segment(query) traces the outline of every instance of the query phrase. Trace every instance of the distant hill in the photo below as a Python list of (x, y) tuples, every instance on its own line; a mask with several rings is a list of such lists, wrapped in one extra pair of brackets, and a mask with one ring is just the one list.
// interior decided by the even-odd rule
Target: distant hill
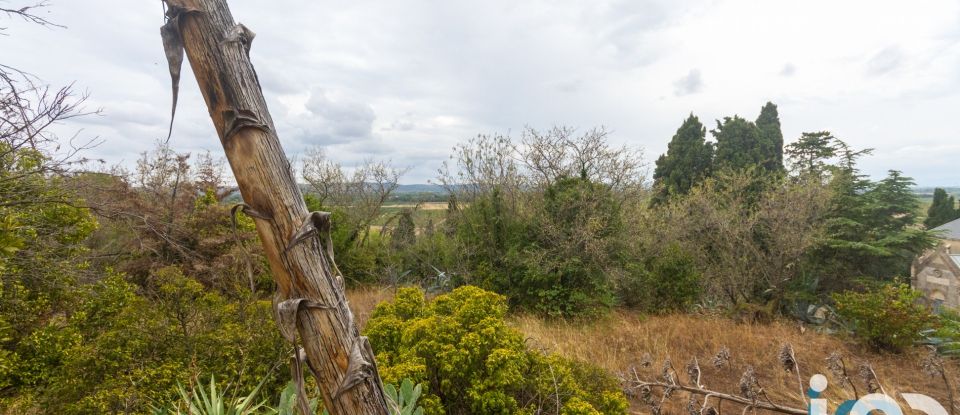
[(395, 192), (398, 193), (438, 193), (442, 194), (446, 193), (446, 189), (440, 185), (432, 184), (402, 184), (398, 186)]
[[(387, 202), (394, 203), (433, 202), (446, 202), (448, 197), (446, 189), (440, 185), (430, 184), (401, 184), (392, 194)], [(242, 199), (238, 190), (234, 189), (224, 200), (227, 203), (240, 203)], [(310, 185), (300, 184), (301, 191), (305, 194), (311, 193)]]
[(918, 197), (924, 199), (932, 199), (934, 191), (937, 187), (942, 188), (950, 195), (960, 198), (960, 187), (934, 186), (917, 186), (912, 188), (913, 193)]

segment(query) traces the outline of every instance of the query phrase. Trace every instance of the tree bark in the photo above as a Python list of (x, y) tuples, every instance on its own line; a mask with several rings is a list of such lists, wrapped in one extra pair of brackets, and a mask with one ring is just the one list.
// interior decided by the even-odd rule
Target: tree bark
[[(281, 147), (273, 121), (268, 111), (256, 73), (249, 59), (249, 48), (254, 34), (241, 25), (235, 24), (225, 0), (165, 0), (168, 7), (167, 23), (162, 30), (169, 59), (172, 50), (185, 50), (243, 198), (247, 213), (254, 217), (256, 227), (278, 289), (275, 300), (281, 332), (294, 343), (298, 333), (308, 367), (317, 380), (325, 407), (332, 414), (388, 414), (387, 404), (369, 343), (360, 335), (347, 304), (341, 280), (333, 273), (336, 269), (328, 241), (325, 246), (318, 236), (325, 230), (308, 228), (329, 226), (329, 217), (308, 212), (289, 163)], [(170, 59), (176, 97), (179, 69), (173, 69), (177, 59)], [(170, 36), (175, 39), (173, 47), (167, 43)]]

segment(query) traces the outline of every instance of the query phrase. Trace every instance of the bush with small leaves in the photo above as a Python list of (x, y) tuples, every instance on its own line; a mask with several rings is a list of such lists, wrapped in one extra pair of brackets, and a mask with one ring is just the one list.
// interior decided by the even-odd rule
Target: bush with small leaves
[(374, 312), (365, 331), (377, 353), (377, 362), (385, 382), (397, 382), (406, 378), (423, 385), (424, 391), (420, 403), (426, 414), (445, 414), (584, 413), (623, 414), (626, 410), (626, 401), (615, 380), (600, 370), (553, 355), (528, 350), (521, 334), (506, 324), (507, 303), (503, 296), (471, 286), (465, 286), (429, 301), (425, 301), (423, 292), (415, 288), (400, 289), (393, 301), (380, 304)]
[(652, 313), (664, 313), (689, 310), (701, 297), (701, 275), (692, 256), (683, 251), (677, 244), (670, 244), (661, 248), (657, 254), (649, 256), (645, 261), (628, 264), (626, 268), (626, 275), (619, 282), (619, 294), (623, 305)]
[(931, 312), (930, 308), (919, 301), (922, 297), (921, 293), (902, 283), (890, 283), (876, 289), (863, 292), (847, 291), (833, 295), (838, 313), (853, 324), (855, 334), (874, 347), (894, 351), (899, 351), (921, 339), (921, 331), (933, 327), (937, 322), (937, 318)]

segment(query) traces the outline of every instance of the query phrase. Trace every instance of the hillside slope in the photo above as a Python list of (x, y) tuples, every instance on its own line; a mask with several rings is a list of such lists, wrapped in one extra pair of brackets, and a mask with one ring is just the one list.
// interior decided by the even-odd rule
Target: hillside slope
[[(947, 407), (947, 392), (940, 378), (932, 378), (924, 373), (920, 363), (928, 352), (920, 346), (901, 354), (878, 353), (840, 336), (823, 334), (789, 321), (780, 321), (768, 324), (742, 324), (721, 316), (677, 314), (664, 316), (647, 316), (628, 311), (618, 311), (598, 320), (589, 322), (546, 321), (537, 317), (518, 314), (510, 318), (510, 323), (527, 337), (529, 345), (597, 365), (616, 375), (627, 373), (634, 367), (643, 380), (656, 380), (660, 375), (665, 359), (670, 359), (681, 376), (681, 382), (686, 382), (685, 367), (695, 357), (702, 368), (702, 382), (708, 389), (738, 395), (740, 378), (747, 367), (754, 367), (760, 385), (775, 403), (803, 409), (806, 405), (800, 401), (796, 373), (784, 371), (778, 357), (782, 345), (789, 342), (794, 349), (806, 389), (809, 376), (818, 373), (826, 375), (830, 383), (825, 395), (830, 401), (830, 413), (844, 400), (854, 398), (850, 386), (842, 387), (840, 381), (829, 372), (826, 360), (834, 351), (843, 356), (849, 376), (861, 395), (865, 394), (865, 387), (859, 373), (861, 363), (868, 363), (873, 367), (884, 390), (891, 395), (908, 392), (928, 394)], [(363, 324), (377, 303), (393, 296), (390, 289), (351, 290), (348, 295), (359, 323)], [(684, 413), (688, 394), (676, 392), (664, 409), (664, 414)], [(713, 358), (722, 347), (728, 347), (731, 356), (728, 366), (718, 369), (711, 364)], [(955, 386), (960, 367), (955, 361), (946, 361), (946, 368), (949, 379)], [(742, 409), (726, 403), (722, 407), (724, 413), (740, 413)], [(634, 401), (634, 410), (638, 413), (649, 413), (648, 408)]]

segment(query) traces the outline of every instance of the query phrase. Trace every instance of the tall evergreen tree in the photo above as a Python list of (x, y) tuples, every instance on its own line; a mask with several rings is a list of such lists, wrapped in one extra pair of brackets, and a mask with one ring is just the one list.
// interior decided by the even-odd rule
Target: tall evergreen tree
[(870, 181), (856, 169), (856, 158), (870, 151), (853, 151), (837, 139), (840, 150), (840, 164), (832, 167), (832, 178), (829, 184), (833, 193), (830, 210), (824, 221), (824, 234), (818, 246), (810, 256), (811, 274), (818, 276), (822, 288), (827, 291), (848, 288), (855, 277), (865, 276), (887, 281), (895, 277), (909, 275), (910, 264), (921, 252), (934, 246), (934, 240), (932, 234), (915, 226), (917, 201), (910, 188), (914, 184), (911, 178), (903, 176), (899, 171), (890, 171), (887, 177), (878, 182)]
[(816, 178), (822, 181), (829, 173), (829, 161), (835, 157), (840, 147), (836, 144), (837, 139), (828, 131), (804, 132), (797, 141), (786, 146), (785, 154), (790, 166), (791, 173), (801, 178)]
[(724, 118), (724, 122), (717, 121), (717, 128), (711, 131), (716, 140), (716, 149), (714, 165), (717, 169), (744, 170), (762, 167), (767, 157), (762, 145), (760, 129), (753, 123), (738, 116)]
[(956, 219), (960, 218), (960, 210), (955, 208), (956, 204), (954, 196), (949, 196), (944, 189), (940, 188), (935, 188), (933, 201), (927, 211), (927, 217), (924, 221), (924, 224), (929, 230)]
[(872, 205), (871, 223), (874, 229), (878, 229), (882, 231), (901, 231), (917, 223), (917, 211), (920, 204), (911, 189), (915, 184), (912, 178), (903, 176), (902, 172), (895, 170), (890, 170), (885, 178), (876, 183), (873, 189), (865, 195)]
[(783, 164), (783, 151), (784, 141), (778, 114), (777, 106), (771, 102), (767, 102), (762, 108), (759, 116), (755, 124), (760, 131), (760, 136), (761, 150), (764, 155), (763, 166), (767, 171), (781, 171), (784, 169)]
[(657, 159), (654, 177), (657, 192), (653, 200), (654, 204), (663, 203), (670, 195), (685, 194), (709, 174), (711, 168), (713, 153), (713, 144), (705, 141), (706, 129), (697, 117), (691, 114), (683, 123), (669, 143), (667, 152)]

